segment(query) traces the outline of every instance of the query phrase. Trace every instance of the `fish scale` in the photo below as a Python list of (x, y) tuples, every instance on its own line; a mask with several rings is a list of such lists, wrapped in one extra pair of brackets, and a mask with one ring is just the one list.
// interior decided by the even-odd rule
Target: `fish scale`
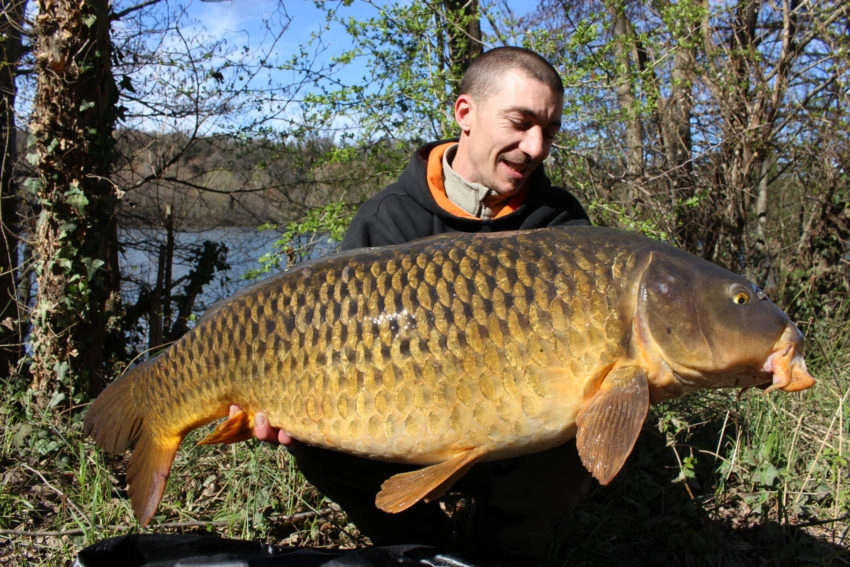
[[(385, 298), (400, 264), (393, 255), (385, 259), (373, 257), (369, 265), (346, 264), (353, 275), (348, 291), (362, 296), (354, 315), (358, 345), (364, 345), (352, 367), (350, 359), (336, 361), (350, 370), (342, 370), (358, 393), (339, 389), (344, 395), (354, 398), (354, 413), (365, 425), (343, 427), (339, 420), (350, 420), (351, 411), (342, 415), (333, 408), (340, 406), (331, 397), (335, 388), (311, 382), (311, 373), (318, 365), (318, 357), (308, 353), (322, 353), (330, 346), (317, 331), (334, 328), (336, 314), (330, 310), (311, 320), (308, 313), (294, 315), (300, 336), (293, 343), (301, 345), (302, 358), (292, 367), (276, 373), (291, 376), (290, 383), (302, 385), (301, 391), (282, 392), (282, 397), (297, 395), (306, 398), (307, 416), (324, 431), (321, 439), (312, 439), (294, 424), (305, 412), (279, 410), (268, 399), (264, 407), (272, 422), (287, 423), (287, 431), (306, 442), (323, 442), (329, 430), (347, 430), (353, 439), (362, 435), (379, 436), (372, 442), (381, 446), (387, 443), (386, 432), (410, 430), (418, 435), (429, 430), (422, 422), (443, 423), (429, 414), (430, 400), (444, 397), (440, 383), (423, 379), (437, 367), (444, 376), (448, 366), (464, 367), (465, 356), (458, 351), (464, 347), (458, 337), (466, 334), (471, 307), (448, 288), (461, 286), (454, 281), (462, 276), (457, 261), (467, 256), (456, 246), (446, 253), (438, 251), (429, 262), (424, 254), (417, 255), (416, 269), (407, 278), (414, 283), (421, 282), (414, 319), (420, 332), (406, 335), (396, 319), (385, 315), (399, 312), (398, 304)], [(507, 272), (497, 266), (493, 283), (503, 293), (496, 293), (493, 315), (487, 318), (490, 340), (510, 335), (521, 337), (527, 330), (515, 315), (509, 295), (513, 287)], [(322, 272), (313, 271), (295, 286), (281, 288), (280, 295), (305, 297), (295, 304), (303, 311), (313, 302), (327, 296), (327, 287), (333, 284), (337, 268)], [(380, 388), (363, 388), (366, 368), (385, 369), (388, 365), (401, 372), (405, 384), (412, 381), (411, 387), (391, 395)], [(460, 407), (472, 410), (475, 399), (484, 396), (479, 387), (474, 393), (467, 384), (477, 382), (464, 373), (456, 373), (454, 395)], [(516, 364), (528, 365), (527, 353), (511, 341), (506, 355), (495, 358), (495, 366), (503, 368)], [(505, 381), (503, 394), (513, 397), (536, 394), (527, 383), (521, 391), (513, 381)], [(516, 261), (516, 250), (502, 248), (496, 259), (504, 266)], [(384, 415), (391, 405), (394, 410), (385, 416), (382, 429), (374, 427), (376, 421), (367, 419), (379, 408)], [(362, 440), (351, 448), (371, 456), (388, 457), (373, 449), (365, 449)], [(476, 423), (460, 411), (454, 413), (454, 423), (465, 426)], [(491, 357), (507, 345), (494, 342)], [(444, 435), (445, 431), (431, 427), (433, 436)], [(256, 368), (243, 368), (238, 374), (251, 374)], [(291, 335), (281, 337), (283, 345), (292, 339)], [(418, 357), (408, 358), (409, 351), (418, 351)], [(408, 445), (421, 444), (423, 439), (413, 439)], [(341, 287), (335, 287), (333, 297), (339, 297)], [(306, 289), (318, 289), (318, 295), (306, 293)], [(390, 344), (399, 345), (397, 349), (388, 349)]]
[[(93, 402), (84, 429), (105, 449), (118, 453), (135, 447), (127, 477), (135, 514), (146, 525), (161, 498), (175, 452), (188, 431), (224, 416), (233, 403), (243, 408), (208, 436), (210, 442), (231, 442), (250, 438), (254, 414), (263, 410), (271, 423), (301, 442), (377, 459), (423, 465), (423, 469), (389, 478), (375, 501), (380, 508), (395, 513), (423, 498), (439, 497), (472, 463), (544, 450), (578, 435), (577, 444), (583, 462), (603, 484), (609, 482), (630, 452), (650, 401), (675, 397), (697, 387), (746, 386), (773, 381), (774, 387), (794, 391), (813, 385), (802, 358), (802, 335), (778, 308), (762, 300), (756, 287), (730, 272), (652, 240), (611, 229), (575, 227), (486, 235), (450, 234), (404, 245), (350, 252), (301, 265), (249, 287), (210, 309), (191, 331), (157, 357), (129, 370)], [(731, 306), (731, 291), (753, 297), (752, 305)], [(696, 322), (670, 323), (693, 311)]]

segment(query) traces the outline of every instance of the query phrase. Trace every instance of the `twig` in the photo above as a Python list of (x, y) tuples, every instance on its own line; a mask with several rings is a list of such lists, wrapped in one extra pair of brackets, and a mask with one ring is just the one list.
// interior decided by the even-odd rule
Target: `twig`
[(86, 518), (86, 516), (71, 500), (66, 493), (61, 490), (50, 483), (41, 472), (23, 463), (23, 468), (27, 469), (38, 476), (44, 484), (62, 498), (63, 502), (77, 514), (79, 518)]
[(845, 514), (845, 515), (833, 518), (821, 520), (815, 520), (808, 522), (797, 524), (793, 524), (789, 527), (796, 528), (804, 528), (813, 527), (840, 522), (850, 519), (850, 514)]

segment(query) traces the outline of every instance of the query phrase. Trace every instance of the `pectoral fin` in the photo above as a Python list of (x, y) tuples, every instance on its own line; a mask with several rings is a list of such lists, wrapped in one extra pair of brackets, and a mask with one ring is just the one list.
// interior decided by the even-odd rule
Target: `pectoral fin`
[(394, 475), (385, 481), (376, 497), (376, 506), (385, 512), (396, 513), (406, 510), (421, 500), (430, 501), (442, 496), (457, 480), (465, 474), (474, 463), (483, 453), (480, 449), (474, 448), (462, 452), (446, 461), (409, 472)]
[(196, 444), (200, 445), (220, 443), (225, 444), (234, 443), (248, 440), (253, 437), (253, 419), (246, 411), (239, 411), (218, 425), (213, 431)]
[(598, 392), (584, 403), (577, 416), (577, 429), (576, 441), (579, 454), (584, 465), (602, 485), (607, 485), (619, 472), (633, 448), (647, 415), (650, 401), (647, 378), (645, 372), (637, 367), (626, 367), (613, 370), (602, 383)]

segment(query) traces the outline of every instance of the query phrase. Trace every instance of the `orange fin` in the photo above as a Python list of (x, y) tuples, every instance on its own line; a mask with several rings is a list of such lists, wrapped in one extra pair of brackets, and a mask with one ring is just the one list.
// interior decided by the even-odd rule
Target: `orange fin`
[(151, 367), (147, 364), (142, 364), (117, 380), (103, 391), (93, 403), (85, 417), (84, 432), (91, 436), (100, 447), (112, 453), (122, 453), (129, 449), (134, 449), (128, 463), (126, 478), (135, 516), (143, 527), (147, 525), (153, 516), (162, 497), (174, 457), (182, 439), (182, 435), (167, 437), (154, 437), (132, 396), (134, 384)]
[(443, 462), (405, 473), (396, 474), (385, 481), (376, 497), (376, 506), (385, 512), (396, 513), (406, 510), (421, 500), (430, 501), (440, 497), (481, 457), (483, 451), (478, 448), (466, 450)]
[(153, 516), (162, 498), (171, 469), (172, 462), (182, 440), (182, 436), (166, 439), (161, 439), (154, 440), (148, 431), (144, 431), (141, 436), (129, 460), (127, 471), (128, 492), (133, 506), (134, 513), (142, 526), (146, 526)]
[(221, 423), (207, 436), (196, 444), (201, 445), (220, 443), (227, 444), (244, 441), (253, 438), (253, 417), (244, 411), (239, 411)]
[(607, 485), (619, 472), (632, 450), (648, 413), (650, 399), (647, 378), (644, 370), (636, 367), (624, 367), (612, 371), (602, 383), (598, 392), (584, 403), (577, 416), (577, 430), (576, 441), (579, 454), (584, 465), (602, 485)]
[(137, 406), (133, 401), (133, 377), (137, 371), (133, 371), (121, 377), (107, 387), (93, 402), (86, 415), (84, 423), (84, 433), (92, 437), (98, 446), (111, 453), (120, 454), (135, 446), (142, 432), (144, 425), (143, 418)]

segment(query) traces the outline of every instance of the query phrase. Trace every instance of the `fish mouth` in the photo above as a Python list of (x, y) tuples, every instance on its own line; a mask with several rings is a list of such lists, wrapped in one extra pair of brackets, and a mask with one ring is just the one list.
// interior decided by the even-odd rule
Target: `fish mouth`
[(775, 350), (767, 359), (761, 371), (773, 375), (772, 384), (767, 387), (765, 393), (778, 389), (787, 392), (795, 392), (804, 390), (813, 386), (817, 382), (808, 372), (803, 356), (795, 344), (788, 343)]

